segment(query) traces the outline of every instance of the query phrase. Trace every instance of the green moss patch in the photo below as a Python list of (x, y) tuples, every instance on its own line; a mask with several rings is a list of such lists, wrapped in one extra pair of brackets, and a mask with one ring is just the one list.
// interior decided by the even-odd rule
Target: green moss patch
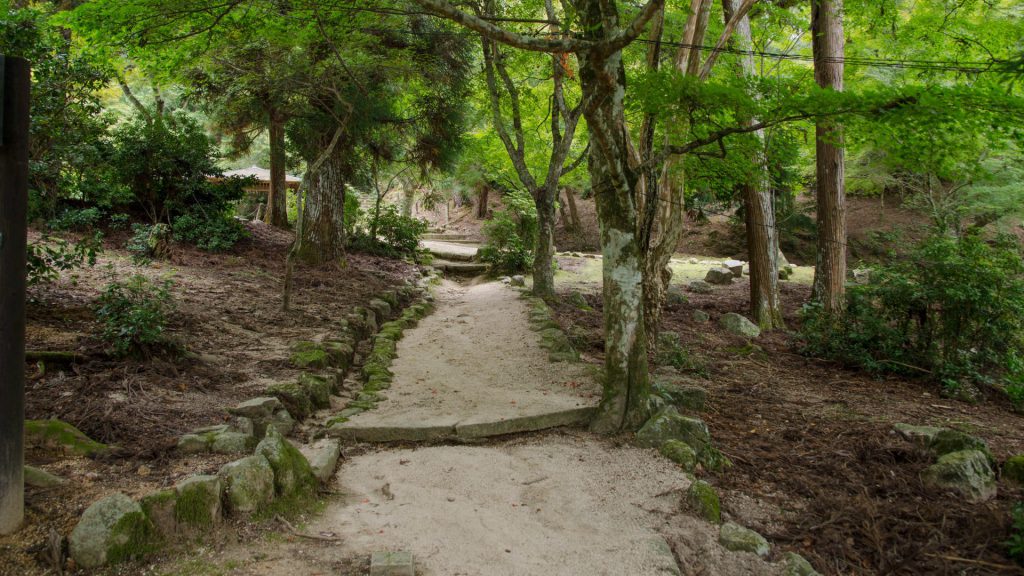
[(721, 522), (720, 500), (718, 494), (711, 485), (706, 482), (698, 480), (692, 483), (686, 493), (685, 498), (688, 507), (701, 517), (710, 522), (717, 523)]
[(109, 452), (109, 447), (91, 439), (71, 424), (60, 420), (26, 420), (25, 425), (25, 442), (27, 447), (57, 450), (67, 453), (85, 456), (93, 456)]

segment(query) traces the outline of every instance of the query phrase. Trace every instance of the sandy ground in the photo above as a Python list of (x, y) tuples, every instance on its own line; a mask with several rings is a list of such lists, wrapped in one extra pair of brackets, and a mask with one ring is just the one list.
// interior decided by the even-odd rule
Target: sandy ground
[(394, 377), (391, 389), (385, 392), (388, 398), (375, 409), (352, 418), (352, 426), (449, 426), (494, 421), (555, 411), (596, 405), (599, 399), (599, 387), (584, 364), (548, 363), (546, 351), (539, 347), (539, 335), (529, 329), (526, 304), (515, 291), (499, 283), (488, 283), (467, 287), (445, 281), (437, 291), (437, 309), (399, 342), (398, 355), (391, 367)]

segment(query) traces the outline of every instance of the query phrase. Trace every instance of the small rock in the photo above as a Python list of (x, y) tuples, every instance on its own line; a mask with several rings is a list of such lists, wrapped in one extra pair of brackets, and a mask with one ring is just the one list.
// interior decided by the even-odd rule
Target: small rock
[(688, 508), (696, 513), (702, 518), (713, 523), (721, 523), (720, 499), (717, 493), (711, 485), (704, 481), (698, 480), (692, 483), (688, 489), (684, 497), (686, 505)]
[(782, 576), (821, 576), (805, 558), (798, 554), (792, 552), (788, 552), (783, 557), (784, 565)]
[(684, 470), (691, 473), (695, 470), (697, 463), (697, 454), (689, 445), (679, 440), (672, 439), (667, 441), (661, 446), (660, 451), (662, 455), (676, 463)]
[(280, 400), (272, 396), (264, 396), (251, 399), (241, 403), (227, 411), (233, 415), (253, 418), (265, 418), (270, 416), (277, 410), (282, 407)]
[(744, 262), (736, 260), (730, 260), (723, 262), (722, 267), (729, 269), (735, 278), (738, 278), (742, 277), (743, 273)]
[(50, 473), (42, 469), (33, 466), (25, 465), (23, 470), (24, 476), (24, 482), (26, 485), (38, 488), (51, 488), (65, 484), (66, 480), (56, 475)]
[(234, 454), (247, 452), (252, 449), (255, 442), (255, 437), (251, 434), (229, 430), (214, 435), (209, 447), (210, 451), (219, 454)]
[(503, 276), (498, 279), (502, 284), (506, 284), (507, 285), (511, 283), (511, 277), (507, 276)]
[(688, 263), (692, 265), (696, 265), (700, 263), (699, 262), (698, 259), (694, 258), (689, 258), (688, 261)]
[(341, 445), (339, 440), (335, 439), (321, 439), (311, 445), (300, 447), (300, 450), (306, 457), (314, 474), (322, 484), (326, 484), (334, 475), (341, 452)]
[(770, 550), (770, 546), (767, 540), (762, 536), (754, 531), (731, 522), (727, 522), (721, 526), (719, 541), (722, 546), (728, 550), (736, 552), (750, 552), (762, 557), (768, 556)]
[(141, 465), (137, 470), (137, 475), (141, 477), (148, 477), (151, 473), (151, 469), (145, 465)]
[(525, 286), (525, 277), (521, 275), (512, 276), (510, 282), (512, 286), (520, 287)]
[(760, 328), (744, 316), (734, 313), (727, 313), (720, 318), (719, 323), (724, 329), (733, 334), (749, 338), (756, 338), (760, 336)]
[(925, 469), (922, 473), (922, 480), (926, 486), (940, 490), (956, 492), (964, 496), (969, 502), (976, 503), (987, 501), (995, 496), (997, 491), (994, 472), (990, 464), (988, 455), (980, 450), (962, 450), (941, 456), (937, 463)]
[(927, 447), (938, 433), (944, 430), (940, 427), (926, 426), (918, 426), (901, 423), (894, 424), (894, 430), (907, 440), (922, 447)]
[(692, 316), (693, 321), (696, 323), (705, 323), (709, 322), (710, 318), (709, 314), (701, 310), (694, 310)]
[(177, 450), (184, 454), (193, 454), (206, 452), (209, 450), (210, 440), (204, 437), (196, 434), (186, 434), (181, 437), (177, 444)]
[(370, 576), (415, 576), (413, 557), (411, 552), (403, 551), (381, 551), (371, 553)]
[(707, 390), (703, 387), (691, 384), (683, 384), (675, 382), (668, 382), (664, 383), (656, 383), (653, 388), (655, 393), (677, 408), (699, 412), (704, 410), (706, 405), (708, 394)]
[(853, 278), (855, 283), (860, 284), (866, 284), (870, 283), (871, 275), (871, 269), (854, 269), (852, 272)]
[(704, 279), (705, 282), (716, 285), (727, 285), (733, 283), (734, 275), (730, 270), (723, 268), (713, 268), (708, 271)]
[(268, 422), (268, 426), (275, 428), (282, 436), (290, 435), (297, 423), (286, 409), (283, 408), (274, 413), (272, 419)]
[(681, 415), (673, 406), (665, 406), (654, 415), (636, 432), (636, 440), (639, 445), (647, 447), (659, 447), (671, 439), (679, 440), (691, 446), (698, 453), (703, 446), (710, 444), (710, 434), (706, 425), (702, 420)]
[(992, 462), (992, 458), (985, 441), (957, 430), (943, 429), (936, 433), (928, 443), (928, 449), (937, 456), (941, 456), (952, 453), (967, 450), (977, 450), (983, 452)]
[(713, 292), (713, 286), (707, 282), (700, 280), (696, 280), (691, 282), (687, 285), (687, 289), (691, 292), (698, 294), (709, 294)]
[(85, 511), (69, 537), (69, 545), (70, 555), (77, 565), (83, 568), (94, 568), (108, 564), (112, 564), (143, 555), (150, 550), (154, 530), (150, 521), (146, 518), (140, 505), (123, 494), (117, 493), (93, 503)]
[(275, 489), (279, 495), (288, 495), (312, 492), (316, 487), (317, 481), (308, 462), (301, 452), (281, 436), (274, 428), (269, 427), (265, 437), (256, 448), (256, 453), (265, 456), (274, 472)]

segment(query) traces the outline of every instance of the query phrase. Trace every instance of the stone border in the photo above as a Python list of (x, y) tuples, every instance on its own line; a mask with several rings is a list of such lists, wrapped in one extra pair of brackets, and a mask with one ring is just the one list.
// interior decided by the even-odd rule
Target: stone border
[(548, 351), (548, 359), (552, 362), (580, 362), (580, 354), (572, 345), (560, 326), (554, 319), (551, 309), (543, 299), (535, 296), (527, 288), (517, 288), (521, 293), (521, 298), (527, 301), (530, 307), (529, 316), (530, 329), (540, 334), (540, 346)]

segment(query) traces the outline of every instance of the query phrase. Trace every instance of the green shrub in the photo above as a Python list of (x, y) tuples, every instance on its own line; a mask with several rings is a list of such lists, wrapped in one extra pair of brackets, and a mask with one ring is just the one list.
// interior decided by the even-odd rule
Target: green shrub
[(169, 279), (157, 284), (140, 275), (135, 275), (123, 282), (116, 281), (109, 283), (96, 302), (94, 310), (102, 324), (101, 338), (111, 346), (113, 352), (120, 356), (150, 357), (156, 352), (170, 350), (174, 348), (166, 332), (169, 314), (173, 312), (174, 306), (170, 290), (173, 285)]
[(1013, 509), (1011, 516), (1011, 530), (1010, 537), (1004, 544), (1007, 550), (1008, 556), (1020, 564), (1024, 565), (1024, 503), (1018, 502)]
[[(357, 250), (390, 256), (398, 256), (414, 254), (418, 247), (420, 239), (430, 225), (424, 220), (402, 215), (394, 205), (389, 205), (382, 208), (377, 218), (376, 223), (370, 222), (369, 231), (363, 231), (356, 229), (354, 221), (351, 228), (356, 232), (350, 236), (350, 245)], [(346, 198), (346, 227), (349, 226), (348, 209), (348, 198)], [(354, 209), (352, 217), (358, 217), (359, 211)], [(371, 232), (376, 229), (376, 238)]]
[(127, 241), (126, 248), (132, 255), (133, 262), (137, 264), (146, 264), (154, 258), (162, 258), (166, 256), (168, 251), (168, 243), (172, 230), (165, 224), (159, 224), (149, 225), (136, 223), (132, 225), (133, 234)]
[(695, 358), (682, 346), (679, 334), (675, 332), (660, 332), (657, 337), (657, 349), (654, 360), (655, 364), (662, 366), (671, 366), (679, 370), (693, 373), (703, 376), (708, 376), (707, 367), (701, 362)]
[(526, 243), (520, 235), (520, 227), (516, 220), (506, 211), (498, 211), (490, 221), (486, 222), (483, 229), (486, 240), (478, 253), (481, 260), (490, 264), (494, 272), (512, 274), (526, 270), (532, 266), (533, 256)]
[(82, 209), (68, 207), (57, 217), (48, 222), (48, 227), (53, 230), (64, 231), (68, 230), (81, 231), (89, 231), (97, 225), (104, 218), (104, 212), (97, 207), (82, 208)]
[(1020, 386), (1024, 372), (1022, 351), (1024, 342), (1024, 265), (1016, 245), (1009, 238), (987, 243), (974, 234), (962, 238), (932, 237), (918, 245), (906, 259), (873, 269), (868, 284), (849, 287), (846, 314), (837, 320), (823, 313), (816, 305), (805, 308), (802, 332), (804, 353), (871, 370), (913, 374), (927, 374), (953, 393), (1004, 376), (1011, 386)]
[(66, 271), (86, 265), (91, 266), (95, 264), (98, 254), (102, 249), (102, 234), (98, 232), (91, 236), (87, 236), (74, 243), (61, 239), (44, 236), (39, 242), (27, 244), (27, 282), (29, 286), (56, 281), (62, 271)]
[(172, 226), (175, 241), (190, 243), (203, 250), (218, 252), (227, 250), (234, 246), (240, 240), (249, 236), (248, 232), (242, 223), (234, 218), (221, 215), (214, 217), (209, 217), (196, 213), (187, 213), (175, 219)]

